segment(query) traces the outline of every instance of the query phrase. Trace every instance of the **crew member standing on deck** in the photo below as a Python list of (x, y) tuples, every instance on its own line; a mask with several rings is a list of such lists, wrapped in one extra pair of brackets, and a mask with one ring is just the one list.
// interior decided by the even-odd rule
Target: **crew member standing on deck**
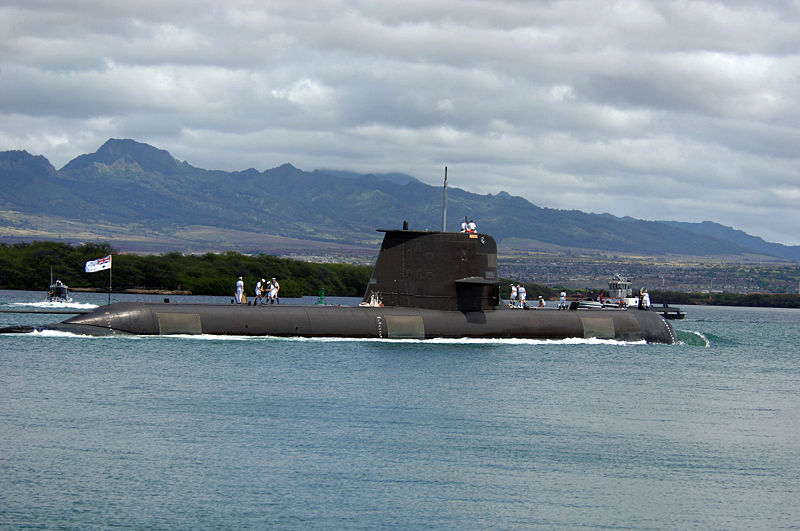
[(566, 299), (566, 292), (562, 290), (560, 294), (560, 296), (558, 308), (560, 310), (565, 309), (567, 308)]
[(522, 308), (526, 308), (526, 290), (523, 284), (519, 284), (518, 289), (518, 294), (519, 306)]
[(514, 307), (516, 302), (517, 296), (517, 287), (516, 285), (512, 283), (510, 287), (510, 292), (509, 305), (510, 307)]
[(237, 304), (242, 304), (242, 296), (244, 292), (244, 286), (243, 279), (240, 275), (236, 283), (235, 300)]
[(645, 310), (649, 310), (651, 303), (649, 294), (646, 289), (645, 289), (642, 296), (642, 308)]
[(279, 304), (278, 292), (280, 288), (279, 284), (274, 276), (269, 285), (269, 291), (268, 298), (270, 304)]
[(470, 220), (468, 224), (468, 232), (471, 233), (476, 233), (477, 231), (477, 227), (474, 221), (472, 220)]
[(255, 296), (254, 305), (260, 304), (258, 303), (263, 301), (262, 300), (264, 296), (264, 285), (265, 281), (263, 278), (257, 282), (255, 289)]
[(461, 231), (462, 233), (466, 233), (468, 230), (468, 223), (466, 215), (464, 219), (464, 220), (461, 224)]

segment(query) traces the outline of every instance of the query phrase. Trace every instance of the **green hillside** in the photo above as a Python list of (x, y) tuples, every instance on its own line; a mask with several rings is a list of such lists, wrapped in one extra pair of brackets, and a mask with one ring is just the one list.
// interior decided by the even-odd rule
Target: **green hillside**
[[(181, 239), (188, 227), (200, 227), (206, 230), (365, 246), (376, 245), (376, 228), (399, 227), (404, 219), (415, 229), (441, 230), (441, 188), (397, 176), (358, 176), (345, 172), (305, 172), (287, 163), (266, 171), (249, 170), (234, 172), (204, 170), (174, 159), (168, 152), (131, 140), (109, 140), (94, 154), (80, 155), (57, 172), (46, 159), (18, 151), (0, 153), (0, 238), (53, 235), (53, 226), (79, 227), (89, 238), (70, 231), (67, 236), (83, 242), (93, 237), (113, 240), (123, 228), (141, 241), (162, 242)], [(518, 242), (571, 249), (659, 256), (667, 255), (744, 257), (769, 256), (800, 261), (800, 248), (769, 244), (757, 237), (741, 238), (733, 231), (711, 231), (684, 224), (640, 220), (537, 207), (524, 199), (507, 194), (479, 195), (456, 188), (448, 189), (448, 230), (457, 230), (463, 215), (476, 219), (480, 231), (492, 234), (501, 244)], [(185, 248), (198, 244), (187, 240)]]

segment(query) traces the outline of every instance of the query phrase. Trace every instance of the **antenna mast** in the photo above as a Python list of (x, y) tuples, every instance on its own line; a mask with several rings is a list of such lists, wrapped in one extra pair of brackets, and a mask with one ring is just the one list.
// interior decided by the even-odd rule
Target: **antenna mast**
[(442, 228), (442, 232), (446, 232), (446, 221), (447, 199), (447, 166), (445, 166), (444, 182), (443, 193), (443, 207)]

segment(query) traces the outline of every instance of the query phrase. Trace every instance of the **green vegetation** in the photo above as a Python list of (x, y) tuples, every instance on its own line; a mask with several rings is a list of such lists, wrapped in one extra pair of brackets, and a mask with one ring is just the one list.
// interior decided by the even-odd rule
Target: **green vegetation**
[(744, 294), (727, 292), (715, 293), (705, 293), (699, 292), (685, 293), (670, 291), (664, 291), (650, 290), (651, 298), (656, 304), (668, 303), (674, 304), (710, 305), (729, 306), (764, 307), (789, 308), (800, 308), (800, 294), (779, 294), (757, 293)]
[(185, 290), (198, 295), (233, 295), (238, 275), (244, 278), (247, 295), (251, 296), (256, 282), (262, 278), (276, 277), (281, 285), (281, 296), (292, 297), (317, 294), (321, 287), (328, 296), (363, 296), (372, 268), (345, 264), (319, 264), (303, 262), (266, 255), (248, 256), (233, 252), (221, 254), (185, 255), (174, 253), (148, 256), (116, 253), (108, 244), (87, 244), (76, 246), (52, 242), (34, 242), (10, 245), (0, 244), (0, 289), (45, 290), (49, 282), (51, 266), (54, 276), (73, 288), (106, 288), (108, 284), (108, 272), (84, 273), (84, 262), (113, 254), (112, 282), (114, 291), (137, 288), (176, 290)]

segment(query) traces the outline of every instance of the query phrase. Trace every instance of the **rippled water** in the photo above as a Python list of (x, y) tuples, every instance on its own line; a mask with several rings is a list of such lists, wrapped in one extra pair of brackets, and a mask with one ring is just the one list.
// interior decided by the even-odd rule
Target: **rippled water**
[[(705, 307), (685, 307), (689, 318), (674, 323), (684, 344), (672, 346), (594, 341), (374, 341), (192, 337), (92, 338), (44, 334), (0, 335), (0, 527), (90, 528), (448, 528), (452, 529), (552, 527), (715, 528), (766, 528), (800, 526), (800, 312), (793, 310)], [(0, 326), (52, 322), (62, 316), (0, 314)], [(0, 292), (0, 308), (41, 299), (41, 292)], [(105, 294), (76, 294), (85, 303), (104, 304)]]

